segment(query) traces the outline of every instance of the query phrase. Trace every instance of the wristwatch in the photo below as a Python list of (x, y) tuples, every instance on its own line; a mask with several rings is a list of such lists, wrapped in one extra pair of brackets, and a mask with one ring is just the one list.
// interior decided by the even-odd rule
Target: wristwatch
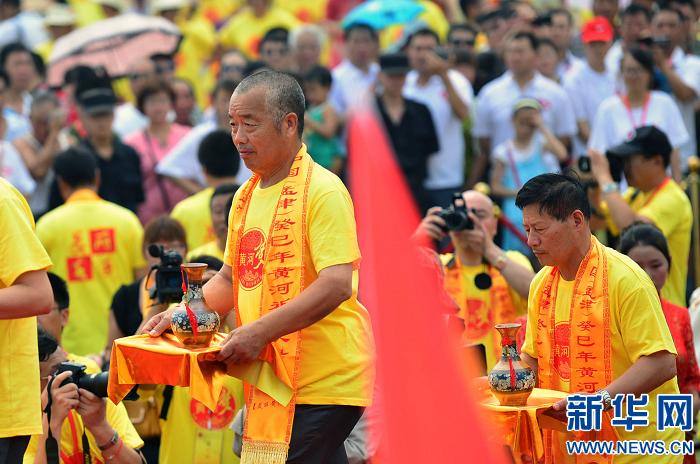
[(114, 433), (111, 439), (107, 444), (101, 445), (98, 444), (98, 448), (102, 451), (106, 450), (107, 449), (117, 443), (119, 437), (118, 433), (116, 429), (114, 429)]
[(611, 395), (604, 389), (600, 389), (596, 391), (596, 393), (602, 395), (602, 400), (604, 407), (603, 406), (603, 411), (609, 411), (613, 408)]
[(618, 191), (618, 187), (616, 183), (612, 182), (609, 182), (601, 186), (601, 191), (603, 194), (607, 194), (612, 193)]
[(495, 260), (493, 264), (496, 269), (500, 271), (503, 269), (507, 261), (507, 256), (506, 258), (505, 252), (502, 252)]

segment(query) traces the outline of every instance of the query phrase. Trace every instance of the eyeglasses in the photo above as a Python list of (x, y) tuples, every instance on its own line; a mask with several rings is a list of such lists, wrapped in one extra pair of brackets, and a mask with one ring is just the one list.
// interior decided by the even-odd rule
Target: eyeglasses
[(153, 76), (152, 75), (151, 73), (135, 73), (130, 75), (130, 79), (133, 81), (138, 80), (147, 79)]
[(170, 62), (159, 64), (156, 67), (156, 74), (161, 74), (167, 72), (174, 71), (175, 69), (175, 63), (171, 61)]
[(451, 39), (449, 42), (451, 45), (459, 47), (460, 46), (467, 45), (465, 46), (473, 47), (475, 44), (475, 39), (467, 39), (463, 40), (459, 39)]
[(273, 54), (277, 54), (281, 56), (285, 56), (290, 51), (286, 48), (281, 48), (283, 49), (266, 49), (262, 54), (262, 55), (267, 56), (272, 56)]
[(643, 69), (635, 68), (626, 68), (621, 70), (622, 74), (626, 75), (633, 78), (641, 76), (645, 72)]
[(245, 66), (241, 65), (225, 65), (221, 67), (221, 73), (241, 73), (245, 70)]

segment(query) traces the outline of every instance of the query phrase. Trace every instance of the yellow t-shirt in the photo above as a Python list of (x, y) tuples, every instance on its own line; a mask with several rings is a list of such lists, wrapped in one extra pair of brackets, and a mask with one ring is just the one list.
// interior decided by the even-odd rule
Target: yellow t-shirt
[(281, 27), (290, 30), (301, 23), (289, 12), (276, 7), (270, 7), (264, 15), (260, 18), (256, 17), (250, 8), (246, 7), (230, 19), (224, 27), (219, 31), (219, 40), (224, 49), (230, 49), (235, 48), (239, 50), (249, 59), (257, 59), (259, 55), (259, 46), (262, 39), (266, 32), (274, 28)]
[(94, 22), (102, 20), (106, 18), (101, 6), (97, 1), (91, 0), (68, 0), (67, 2), (71, 7), (76, 16), (77, 24), (78, 27), (82, 27)]
[(196, 16), (191, 19), (184, 21), (179, 25), (183, 34), (183, 38), (175, 58), (176, 68), (175, 73), (178, 78), (186, 80), (192, 84), (198, 102), (203, 108), (208, 106), (210, 94), (215, 84), (215, 78), (208, 63), (217, 45), (217, 35), (213, 24), (203, 16)]
[[(61, 452), (72, 462), (82, 462), (83, 449), (82, 444), (82, 436), (85, 431), (90, 445), (90, 453), (93, 463), (103, 464), (107, 461), (103, 457), (93, 436), (90, 432), (85, 430), (80, 414), (71, 411), (62, 426), (60, 439), (61, 443)], [(109, 424), (117, 431), (125, 446), (134, 449), (140, 449), (144, 443), (136, 431), (129, 418), (124, 404), (115, 405), (107, 398), (106, 403), (106, 417)], [(32, 435), (29, 444), (23, 458), (23, 464), (32, 464), (36, 456), (39, 435)], [(71, 416), (74, 422), (71, 423)]]
[[(677, 354), (668, 326), (664, 317), (656, 290), (648, 275), (627, 256), (611, 250), (608, 262), (609, 297), (613, 379), (617, 379), (631, 367), (640, 357), (662, 351), (666, 351)], [(673, 440), (683, 440), (683, 433), (678, 429), (667, 429), (663, 432), (657, 432), (657, 416), (656, 407), (658, 394), (679, 394), (677, 382), (675, 378), (649, 393), (649, 406), (642, 408), (649, 411), (649, 427), (636, 427), (628, 433), (623, 426), (616, 428), (621, 440), (663, 440), (666, 444)], [(537, 360), (537, 331), (538, 311), (542, 290), (551, 267), (544, 267), (531, 282), (528, 306), (528, 322), (525, 343), (521, 350)], [(555, 319), (556, 323), (555, 340), (562, 340), (569, 336), (568, 322), (573, 294), (574, 281), (568, 282), (560, 278), (556, 298)], [(578, 368), (578, 363), (563, 355), (554, 359), (553, 389), (572, 393), (578, 389), (570, 385), (570, 372)], [(658, 456), (615, 456), (615, 464), (653, 462), (661, 462)], [(568, 462), (568, 455), (560, 461), (555, 458), (555, 462)], [(561, 441), (565, 440), (567, 434), (559, 434)], [(606, 388), (601, 385), (596, 388)]]
[(142, 253), (144, 231), (136, 215), (122, 207), (101, 199), (92, 191), (86, 189), (75, 192), (64, 204), (40, 218), (37, 225), (37, 234), (46, 249), (54, 264), (51, 270), (66, 281), (71, 299), (71, 317), (62, 335), (63, 348), (80, 356), (101, 351), (105, 347), (108, 331), (108, 316), (113, 297), (120, 286), (134, 281), (134, 271), (147, 265)]
[(318, 23), (325, 19), (326, 15), (326, 7), (328, 3), (328, 0), (275, 0), (274, 5), (288, 12), (300, 21), (304, 23)]
[(211, 215), (211, 208), (210, 204), (214, 189), (210, 187), (199, 192), (179, 202), (173, 209), (170, 216), (178, 221), (182, 225), (186, 232), (188, 250), (193, 250), (211, 241), (216, 240), (216, 236), (213, 230)]
[[(189, 388), (174, 387), (166, 420), (161, 420), (160, 462), (170, 464), (189, 464), (193, 463), (212, 464), (239, 464), (240, 458), (233, 453), (232, 447), (234, 432), (228, 429), (237, 413), (245, 403), (243, 384), (240, 380), (227, 376), (216, 410), (212, 412), (200, 402), (189, 395)], [(163, 405), (162, 396), (163, 387), (159, 387), (159, 405)]]
[[(464, 337), (471, 342), (484, 345), (486, 353), (487, 372), (500, 360), (500, 346), (496, 347), (494, 343), (495, 323), (491, 309), (489, 289), (483, 290), (476, 287), (474, 280), (477, 274), (488, 272), (486, 265), (476, 266), (462, 266), (463, 284), (465, 289), (466, 301), (457, 301), (460, 308), (458, 316), (465, 320), (465, 328)], [(510, 287), (509, 292), (517, 317), (527, 313), (527, 299), (518, 294), (514, 289)], [(509, 251), (505, 253), (508, 258), (532, 271), (531, 262), (522, 254), (516, 251)], [(447, 264), (452, 258), (453, 254), (440, 255), (443, 265)]]
[[(0, 320), (0, 399), (0, 438), (36, 434), (42, 431), (38, 348), (37, 340), (36, 317)], [(10, 183), (0, 177), (0, 290), (9, 287), (23, 274), (27, 272), (48, 269), (52, 262), (34, 232), (34, 220), (26, 200)]]
[(50, 39), (41, 43), (35, 47), (33, 51), (39, 55), (44, 61), (44, 62), (48, 62), (52, 50), (54, 45), (54, 41)]
[[(374, 377), (374, 342), (370, 318), (366, 309), (357, 301), (358, 273), (360, 258), (352, 200), (344, 185), (336, 176), (315, 164), (308, 192), (307, 241), (305, 260), (305, 278), (307, 287), (317, 279), (320, 271), (327, 267), (340, 264), (353, 263), (353, 295), (322, 320), (302, 330), (298, 383), (297, 404), (326, 405), (333, 404), (367, 406), (371, 404), (372, 388)], [(243, 241), (252, 248), (266, 240), (275, 207), (284, 185), (284, 181), (265, 189), (255, 188), (248, 211)], [(249, 289), (240, 284), (239, 305), (259, 307), (261, 303), (262, 284)], [(234, 250), (230, 250), (227, 243), (224, 262), (233, 267)], [(233, 200), (235, 206), (244, 188), (240, 188)], [(267, 268), (256, 271), (251, 265), (251, 272), (269, 272)], [(241, 252), (247, 252), (245, 244)]]
[(190, 262), (194, 258), (204, 255), (211, 256), (221, 260), (222, 262), (224, 259), (224, 251), (220, 248), (218, 244), (218, 240), (214, 240), (203, 245), (187, 253), (187, 261)]
[[(675, 181), (669, 180), (645, 206), (646, 201), (652, 196), (653, 192), (640, 192), (635, 196), (636, 189), (630, 188), (623, 194), (623, 198), (628, 202), (636, 213), (649, 219), (662, 231), (668, 242), (669, 251), (673, 261), (669, 270), (668, 278), (662, 290), (661, 295), (664, 299), (682, 307), (686, 307), (686, 288), (693, 216), (690, 202), (686, 194)], [(605, 204), (602, 209), (611, 232), (618, 235), (619, 231), (610, 217), (608, 208)]]

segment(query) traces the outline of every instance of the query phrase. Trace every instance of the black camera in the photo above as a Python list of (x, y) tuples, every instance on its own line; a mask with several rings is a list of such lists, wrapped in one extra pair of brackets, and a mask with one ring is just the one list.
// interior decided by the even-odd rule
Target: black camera
[(152, 266), (151, 271), (156, 270), (155, 289), (149, 296), (153, 299), (157, 299), (162, 302), (168, 304), (180, 302), (184, 293), (182, 288), (183, 284), (182, 272), (180, 267), (183, 262), (182, 256), (176, 251), (163, 252), (163, 247), (153, 244), (148, 247), (148, 251), (151, 256), (162, 259), (160, 262)]
[[(443, 210), (435, 215), (440, 217), (446, 222), (446, 227), (440, 226), (444, 232), (466, 230), (474, 230), (474, 222), (469, 218), (468, 213), (470, 212), (475, 213), (475, 209), (469, 209), (466, 205), (462, 197), (461, 193), (454, 193), (451, 207)], [(457, 206), (457, 201), (461, 201), (461, 206)]]
[(64, 372), (69, 371), (73, 374), (63, 382), (61, 386), (73, 383), (79, 387), (86, 390), (103, 399), (108, 396), (107, 390), (108, 384), (109, 372), (104, 372), (96, 374), (86, 374), (85, 371), (87, 367), (83, 364), (71, 362), (64, 362), (59, 367), (54, 377)]
[[(622, 158), (615, 156), (610, 155), (606, 153), (606, 157), (607, 157), (610, 168), (610, 173), (614, 181), (618, 183), (622, 181), (623, 167), (623, 162)], [(578, 167), (581, 173), (587, 173), (591, 172), (591, 162), (590, 158), (586, 155), (581, 155), (578, 160)]]
[(637, 44), (644, 45), (647, 47), (651, 47), (652, 45), (656, 45), (660, 47), (664, 48), (669, 47), (670, 41), (668, 36), (660, 36), (656, 37), (652, 36), (647, 36), (637, 40)]

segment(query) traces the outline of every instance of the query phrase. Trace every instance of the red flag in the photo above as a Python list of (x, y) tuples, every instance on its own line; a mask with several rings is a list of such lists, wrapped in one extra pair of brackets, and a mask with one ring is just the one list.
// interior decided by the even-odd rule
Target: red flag
[(468, 384), (468, 377), (453, 344), (449, 341), (436, 288), (432, 283), (437, 277), (429, 268), (420, 265), (415, 246), (409, 239), (419, 223), (418, 211), (381, 128), (371, 113), (358, 113), (351, 122), (349, 136), (350, 179), (358, 226), (358, 235), (363, 255), (361, 299), (371, 313), (377, 347), (378, 388), (381, 394), (384, 414), (378, 453), (382, 463), (500, 463), (504, 455), (490, 447), (483, 431), (485, 427)]

